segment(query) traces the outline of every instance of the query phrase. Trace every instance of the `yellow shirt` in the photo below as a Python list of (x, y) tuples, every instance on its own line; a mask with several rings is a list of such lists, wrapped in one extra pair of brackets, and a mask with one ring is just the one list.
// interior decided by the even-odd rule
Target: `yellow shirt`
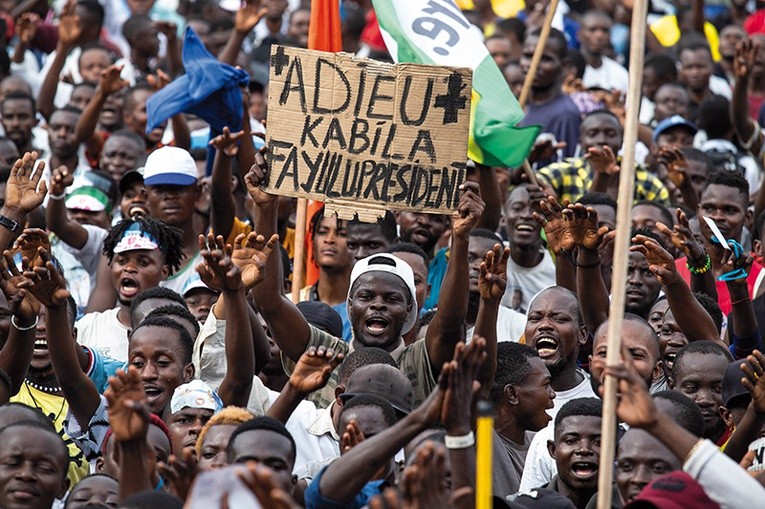
[(56, 430), (64, 441), (69, 451), (70, 462), (67, 476), (70, 482), (70, 486), (74, 486), (78, 481), (88, 475), (88, 463), (83, 453), (63, 431), (63, 423), (69, 409), (68, 404), (62, 396), (43, 392), (32, 387), (25, 381), (17, 394), (10, 399), (11, 402), (16, 402), (40, 409), (53, 423)]
[[(661, 44), (665, 47), (673, 47), (679, 40), (681, 35), (676, 16), (672, 15), (667, 15), (650, 25), (651, 30)], [(721, 58), (719, 50), (719, 37), (716, 28), (710, 22), (705, 22), (704, 27), (704, 32), (710, 47), (714, 62), (718, 62)]]
[[(499, 18), (506, 18), (515, 17), (519, 11), (525, 7), (525, 3), (524, 0), (492, 0), (492, 8)], [(462, 11), (474, 9), (474, 5), (472, 0), (456, 0), (456, 4)]]
[[(239, 234), (247, 235), (254, 230), (250, 224), (234, 217), (234, 220), (231, 231), (225, 242), (233, 245), (236, 238)], [(295, 229), (288, 227), (285, 236), (285, 238), (281, 239), (282, 246), (287, 252), (290, 259), (294, 258), (295, 238)]]

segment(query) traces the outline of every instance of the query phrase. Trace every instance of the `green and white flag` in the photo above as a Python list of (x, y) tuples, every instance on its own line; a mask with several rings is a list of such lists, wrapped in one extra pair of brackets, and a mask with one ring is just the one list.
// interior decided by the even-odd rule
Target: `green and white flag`
[(473, 68), (471, 115), (468, 156), (476, 162), (489, 166), (519, 167), (527, 156), (539, 132), (539, 127), (515, 127), (523, 117), (523, 112), (517, 100), (510, 90), (502, 74), (484, 45), (480, 32), (473, 28), (452, 0), (373, 0), (373, 4), (387, 49), (395, 62), (403, 62)]

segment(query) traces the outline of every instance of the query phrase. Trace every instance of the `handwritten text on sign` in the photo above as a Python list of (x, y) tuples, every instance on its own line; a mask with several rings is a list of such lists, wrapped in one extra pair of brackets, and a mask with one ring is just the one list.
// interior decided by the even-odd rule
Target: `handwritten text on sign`
[(393, 65), (341, 54), (276, 46), (272, 49), (269, 94), (268, 145), (270, 170), (266, 189), (276, 194), (317, 199), (346, 219), (358, 213), (361, 220), (373, 220), (387, 209), (448, 213), (457, 207), (460, 183), (464, 182), (470, 110), (471, 74), (469, 69), (409, 64)]

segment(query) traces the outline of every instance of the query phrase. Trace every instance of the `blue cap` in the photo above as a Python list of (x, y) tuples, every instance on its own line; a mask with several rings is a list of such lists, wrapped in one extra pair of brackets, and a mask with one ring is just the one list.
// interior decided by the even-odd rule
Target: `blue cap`
[(679, 115), (674, 115), (659, 122), (654, 131), (652, 137), (652, 141), (655, 142), (660, 135), (667, 130), (674, 127), (681, 126), (685, 127), (695, 135), (698, 131), (698, 127), (692, 122)]

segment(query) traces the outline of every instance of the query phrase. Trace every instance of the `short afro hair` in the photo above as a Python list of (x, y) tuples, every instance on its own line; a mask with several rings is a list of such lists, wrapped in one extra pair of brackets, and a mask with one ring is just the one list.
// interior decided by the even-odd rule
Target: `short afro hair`
[(749, 195), (750, 191), (748, 182), (744, 176), (737, 172), (726, 170), (720, 170), (718, 169), (710, 174), (704, 188), (702, 194), (712, 185), (719, 185), (736, 188), (742, 197), (742, 203), (745, 209), (749, 206)]
[(131, 332), (131, 340), (138, 330), (148, 327), (156, 327), (175, 330), (178, 333), (180, 342), (183, 349), (183, 361), (186, 365), (191, 362), (193, 349), (194, 340), (189, 333), (188, 330), (176, 321), (166, 316), (152, 316), (145, 319)]
[(668, 390), (664, 390), (651, 395), (655, 399), (662, 399), (668, 401), (673, 405), (674, 413), (670, 416), (681, 426), (698, 437), (703, 436), (704, 426), (704, 418), (698, 406), (689, 397), (678, 391)]
[(200, 325), (196, 318), (187, 308), (176, 305), (169, 304), (169, 305), (160, 306), (150, 312), (145, 318), (146, 319), (157, 316), (175, 317), (188, 321), (192, 324), (192, 329), (194, 330), (193, 337), (196, 338), (200, 331)]
[(717, 342), (709, 340), (704, 340), (693, 342), (680, 349), (677, 353), (672, 368), (672, 379), (676, 382), (678, 373), (685, 356), (689, 354), (718, 355), (724, 358), (728, 362), (732, 362), (733, 358), (730, 352), (724, 347)]
[(504, 390), (507, 385), (515, 385), (523, 383), (525, 379), (531, 371), (531, 366), (530, 359), (535, 358), (539, 358), (537, 351), (533, 348), (527, 345), (513, 342), (501, 342), (497, 344), (497, 360), (496, 373), (493, 385), (491, 389), (491, 400), (496, 403), (502, 399)]
[(388, 253), (395, 255), (397, 253), (408, 253), (416, 255), (422, 258), (426, 268), (429, 268), (430, 260), (429, 256), (425, 252), (421, 247), (415, 244), (408, 242), (400, 242), (393, 245), (389, 248)]
[(603, 406), (602, 401), (598, 398), (577, 398), (569, 401), (562, 406), (556, 415), (554, 422), (554, 431), (557, 436), (560, 426), (565, 419), (569, 417), (580, 416), (585, 416), (602, 417)]
[(377, 347), (364, 347), (355, 350), (347, 355), (338, 370), (338, 384), (346, 386), (352, 375), (358, 368), (368, 365), (383, 364), (398, 368), (398, 365), (389, 352)]
[(296, 444), (294, 439), (283, 423), (271, 417), (265, 416), (260, 416), (249, 420), (239, 425), (233, 432), (229, 439), (227, 450), (230, 464), (233, 462), (233, 445), (236, 439), (240, 434), (251, 431), (260, 430), (267, 430), (281, 435), (289, 440), (291, 446), (291, 450), (293, 465), (296, 457)]

